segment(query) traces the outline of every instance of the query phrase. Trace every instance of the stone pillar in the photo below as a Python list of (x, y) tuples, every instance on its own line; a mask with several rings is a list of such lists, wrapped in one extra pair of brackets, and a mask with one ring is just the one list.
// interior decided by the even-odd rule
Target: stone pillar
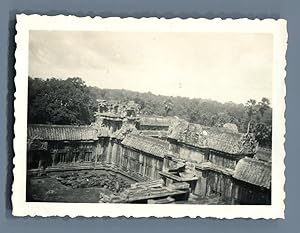
[(157, 159), (153, 158), (151, 160), (152, 169), (151, 170), (151, 177), (152, 179), (156, 179), (156, 173), (155, 175), (156, 165), (156, 160)]
[(77, 153), (75, 153), (77, 152), (73, 153), (72, 163), (75, 163), (76, 161), (76, 157)]
[(146, 160), (147, 156), (143, 154), (143, 165), (144, 163), (143, 170), (143, 176), (146, 176), (147, 165), (147, 161)]
[(112, 147), (112, 143), (110, 138), (109, 141), (107, 150), (107, 154), (106, 159), (107, 163), (111, 163), (111, 159)]
[(116, 158), (117, 144), (113, 141), (111, 142), (113, 143), (111, 157), (111, 162), (112, 164), (116, 164)]
[(53, 167), (55, 165), (56, 153), (57, 152), (51, 152), (52, 164)]
[(121, 145), (119, 146), (122, 148), (120, 148), (119, 163), (119, 167), (122, 167), (123, 161), (123, 157), (125, 148)]
[(95, 160), (94, 163), (95, 161), (95, 165), (96, 165), (98, 161), (98, 157), (100, 153), (100, 145), (99, 141), (97, 141), (95, 147), (95, 157), (94, 155)]
[(131, 150), (128, 151), (128, 156), (127, 165), (126, 166), (128, 172), (130, 170), (130, 166), (131, 154)]
[(163, 164), (162, 171), (164, 172), (168, 171), (169, 167), (169, 158), (166, 156), (164, 156), (163, 160)]
[(121, 156), (122, 150), (122, 146), (118, 143), (117, 143), (116, 158), (116, 166), (120, 167), (118, 166), (120, 166)]
[(142, 170), (143, 166), (142, 165), (143, 161), (143, 157), (141, 153), (139, 153), (139, 174), (143, 175), (143, 171)]
[(206, 197), (207, 189), (207, 171), (202, 171), (199, 177), (199, 180), (197, 181), (196, 190), (198, 190), (194, 192), (198, 192), (195, 194), (197, 194), (204, 197), (205, 195)]
[(239, 204), (239, 193), (240, 189), (239, 191), (239, 186), (238, 184), (234, 182), (232, 185), (231, 194), (231, 204)]
[(40, 159), (39, 158), (38, 169), (41, 169), (42, 167), (42, 160)]
[(104, 155), (105, 157), (104, 153), (104, 150), (105, 142), (103, 138), (99, 141), (99, 160), (102, 164), (105, 160)]

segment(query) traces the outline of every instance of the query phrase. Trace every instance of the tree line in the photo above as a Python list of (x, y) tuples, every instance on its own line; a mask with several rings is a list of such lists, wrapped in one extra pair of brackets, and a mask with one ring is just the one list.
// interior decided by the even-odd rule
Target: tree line
[(140, 105), (140, 114), (147, 115), (176, 116), (190, 122), (208, 126), (221, 127), (226, 123), (232, 123), (236, 124), (240, 132), (250, 132), (254, 133), (261, 146), (267, 147), (271, 147), (272, 141), (272, 110), (270, 102), (267, 98), (263, 98), (258, 102), (252, 99), (243, 104), (237, 104), (232, 102), (222, 103), (216, 101), (198, 98), (176, 97), (157, 95), (150, 92), (142, 93), (127, 90), (111, 89), (103, 89), (96, 87), (89, 87), (79, 78), (70, 78), (63, 80), (53, 78), (45, 80), (29, 77), (28, 100), (28, 122), (33, 123), (56, 124), (89, 124), (95, 120), (94, 113), (97, 109), (97, 99), (114, 100), (125, 102), (134, 100), (133, 101)]

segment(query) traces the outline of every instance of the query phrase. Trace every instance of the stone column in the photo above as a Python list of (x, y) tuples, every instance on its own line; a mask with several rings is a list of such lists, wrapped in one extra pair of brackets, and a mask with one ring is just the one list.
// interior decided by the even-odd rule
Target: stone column
[(38, 168), (41, 169), (42, 167), (42, 163), (43, 161), (42, 156), (43, 156), (41, 151), (36, 152), (38, 153), (38, 157), (39, 161), (38, 164)]
[(101, 163), (105, 162), (105, 160), (104, 155), (105, 157), (104, 153), (104, 150), (105, 142), (103, 138), (99, 141), (99, 160)]
[(117, 144), (113, 141), (111, 142), (113, 143), (111, 157), (111, 162), (112, 164), (116, 164), (116, 158)]
[(121, 146), (120, 150), (119, 161), (119, 167), (122, 167), (123, 161), (123, 157), (125, 148), (121, 145), (119, 146)]
[(120, 144), (118, 143), (116, 143), (116, 166), (118, 166), (119, 168), (120, 164), (120, 160), (122, 148)]
[(128, 172), (130, 169), (130, 164), (131, 154), (131, 150), (128, 151), (128, 156), (127, 165), (126, 166)]
[(111, 159), (112, 147), (112, 143), (110, 138), (109, 141), (109, 142), (107, 150), (107, 155), (106, 159), (107, 163), (111, 163)]
[(52, 153), (51, 151), (52, 165), (53, 167), (55, 164), (56, 154), (57, 153), (53, 151)]
[(141, 153), (139, 153), (139, 174), (143, 175), (141, 174), (143, 174), (142, 170), (143, 166), (142, 165), (143, 161), (143, 157)]
[(143, 171), (142, 175), (145, 176), (146, 176), (147, 163), (146, 162), (146, 157), (143, 153)]
[(156, 179), (156, 173), (155, 175), (156, 165), (156, 160), (157, 159), (153, 158), (151, 160), (152, 169), (151, 170), (151, 177), (152, 179)]
[(76, 161), (76, 158), (77, 152), (73, 152), (72, 164), (73, 163), (77, 162)]
[(205, 195), (206, 197), (207, 187), (207, 171), (202, 171), (199, 177), (199, 180), (197, 182), (197, 190), (199, 190), (199, 194), (198, 192), (197, 194), (204, 197)]
[(166, 156), (164, 156), (163, 160), (163, 164), (162, 171), (164, 172), (168, 171), (169, 167), (169, 158)]
[(99, 141), (97, 141), (95, 147), (95, 152), (94, 150), (95, 156), (94, 154), (95, 161), (94, 159), (95, 165), (96, 165), (98, 161), (99, 149)]

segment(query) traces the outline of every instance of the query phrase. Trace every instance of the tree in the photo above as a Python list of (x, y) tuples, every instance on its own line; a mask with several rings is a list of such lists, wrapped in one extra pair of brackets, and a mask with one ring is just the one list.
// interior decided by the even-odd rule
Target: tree
[(257, 112), (256, 100), (252, 99), (251, 99), (246, 102), (246, 112), (248, 116), (248, 121), (247, 132), (250, 132), (251, 131), (251, 127), (253, 122), (253, 119), (255, 115)]
[(258, 104), (258, 110), (260, 114), (261, 119), (263, 117), (265, 112), (270, 108), (270, 103), (269, 99), (268, 99), (264, 97), (263, 97), (261, 101)]
[(265, 147), (271, 147), (272, 143), (272, 127), (270, 126), (268, 126), (262, 123), (257, 123), (259, 124), (256, 124), (254, 129), (255, 139), (259, 142), (260, 146)]
[(209, 119), (207, 115), (208, 114), (203, 113), (200, 117), (199, 121), (200, 119), (200, 122), (199, 123), (203, 125), (204, 125), (208, 126), (209, 124)]
[(65, 80), (61, 80), (53, 78), (45, 80), (39, 79), (37, 78), (33, 79), (29, 77), (28, 100), (28, 122), (30, 123), (73, 124), (90, 124), (94, 119), (94, 112), (96, 109), (96, 103), (83, 80), (79, 78), (69, 78)]
[(168, 116), (168, 114), (172, 109), (173, 111), (173, 107), (174, 105), (171, 99), (166, 99), (164, 102), (165, 116)]
[(267, 98), (263, 97), (261, 101), (257, 103), (256, 102), (255, 100), (251, 100), (247, 101), (246, 105), (246, 113), (248, 117), (248, 125), (247, 132), (251, 132), (255, 134), (255, 139), (259, 142), (260, 146), (262, 146), (271, 147), (272, 143), (272, 110), (270, 106), (270, 102)]

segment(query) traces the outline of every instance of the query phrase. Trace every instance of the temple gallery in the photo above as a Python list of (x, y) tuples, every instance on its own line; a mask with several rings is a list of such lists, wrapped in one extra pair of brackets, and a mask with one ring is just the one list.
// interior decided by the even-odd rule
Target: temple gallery
[(68, 202), (132, 203), (168, 204), (166, 203), (192, 204), (271, 204), (271, 151), (260, 147), (251, 132), (242, 134), (238, 132), (236, 125), (228, 123), (221, 127), (210, 127), (191, 123), (176, 117), (148, 116), (140, 115), (138, 105), (133, 102), (122, 103), (114, 101), (98, 100), (98, 110), (96, 114), (96, 121), (90, 125), (79, 126), (65, 125), (29, 124), (27, 130), (27, 201)]

